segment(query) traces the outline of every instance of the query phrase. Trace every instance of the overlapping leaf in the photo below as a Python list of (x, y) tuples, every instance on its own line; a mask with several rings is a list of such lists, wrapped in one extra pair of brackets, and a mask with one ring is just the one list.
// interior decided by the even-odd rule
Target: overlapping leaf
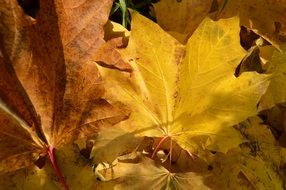
[(256, 116), (239, 125), (239, 128), (248, 142), (225, 155), (221, 154), (217, 154), (211, 165), (213, 169), (209, 175), (205, 175), (205, 182), (214, 189), (277, 189), (277, 190), (285, 188), (284, 182), (285, 178), (284, 175), (280, 169), (284, 165), (285, 149), (275, 145), (275, 140), (268, 126), (262, 124), (262, 120)]
[(110, 126), (126, 117), (125, 113), (111, 105), (105, 100), (100, 98), (104, 92), (102, 79), (93, 60), (100, 46), (105, 44), (103, 27), (107, 20), (112, 1), (100, 1), (96, 0), (79, 2), (75, 1), (48, 0), (41, 4), (40, 10), (35, 20), (24, 14), (16, 0), (3, 0), (0, 6), (0, 40), (1, 44), (0, 55), (0, 155), (0, 166), (1, 172), (12, 171), (32, 164), (41, 157), (45, 156), (54, 147), (58, 149), (64, 144), (69, 143), (79, 138), (94, 135), (101, 126)]
[(279, 103), (285, 102), (286, 100), (286, 86), (285, 82), (286, 78), (286, 45), (284, 44), (280, 46), (280, 50), (275, 50), (269, 60), (269, 66), (267, 70), (267, 73), (269, 73), (273, 75), (269, 87), (266, 92), (263, 96), (261, 100), (260, 107), (261, 110), (270, 108)]
[(191, 172), (185, 173), (170, 173), (168, 170), (161, 166), (156, 164), (154, 161), (149, 158), (141, 158), (139, 163), (124, 163), (124, 159), (122, 162), (118, 162), (116, 165), (111, 168), (98, 167), (99, 172), (104, 178), (104, 180), (112, 181), (117, 180), (114, 190), (133, 189), (139, 190), (150, 189), (158, 190), (161, 189), (173, 189), (182, 190), (186, 189), (203, 190), (210, 190), (210, 188), (204, 185), (203, 182), (202, 177), (195, 174)]
[(265, 38), (270, 41), (275, 45), (281, 44), (281, 42), (285, 42), (286, 38), (286, 10), (286, 0), (254, 0), (250, 1), (246, 0), (218, 0), (218, 9), (216, 17), (219, 18), (228, 18), (233, 16), (239, 14), (241, 25), (245, 26), (253, 30)]
[(165, 1), (160, 1), (154, 4), (154, 7), (157, 21), (160, 26), (181, 42), (185, 44), (189, 38), (201, 22), (207, 15), (211, 7), (212, 1), (210, 0), (186, 0), (182, 1), (170, 0), (163, 0)]
[(136, 138), (134, 133), (130, 133), (122, 127), (118, 126), (116, 127), (109, 128), (100, 132), (94, 143), (94, 145), (91, 153), (96, 164), (104, 162), (109, 163), (111, 164), (117, 157), (122, 155), (127, 154), (137, 149), (139, 145), (142, 140), (142, 138)]
[(225, 152), (230, 148), (235, 147), (242, 142), (241, 136), (231, 127), (249, 117), (256, 114), (256, 106), (260, 97), (265, 91), (268, 85), (268, 76), (258, 74), (254, 72), (244, 73), (237, 79), (234, 75), (234, 70), (244, 56), (244, 50), (240, 47), (238, 34), (239, 32), (238, 19), (234, 18), (217, 22), (205, 19), (189, 40), (186, 47), (181, 45), (159, 27), (138, 14), (134, 14), (131, 29), (131, 34), (128, 47), (121, 52), (129, 62), (133, 70), (132, 74), (119, 72), (111, 69), (99, 68), (106, 80), (106, 86), (108, 90), (105, 95), (108, 100), (115, 101), (120, 101), (130, 107), (132, 111), (129, 119), (119, 124), (127, 130), (139, 136), (160, 137), (168, 137), (190, 152), (195, 153), (202, 148)]
[[(286, 151), (277, 145), (270, 130), (257, 118), (252, 118), (245, 122), (241, 122), (257, 113), (257, 106), (259, 102), (259, 110), (267, 109), (285, 100), (284, 86), (285, 64), (285, 48), (281, 42), (285, 40), (285, 31), (284, 6), (283, 1), (268, 1), (255, 7), (257, 1), (213, 1), (212, 10), (217, 6), (216, 18), (227, 17), (239, 12), (240, 24), (248, 27), (280, 47), (280, 52), (275, 50), (266, 66), (268, 75), (241, 69), (240, 77), (233, 76), (237, 67), (246, 54), (239, 42), (239, 21), (237, 17), (215, 21), (207, 18), (203, 20), (210, 8), (212, 1), (162, 1), (154, 5), (158, 21), (169, 33), (186, 45), (181, 44), (155, 24), (136, 13), (133, 13), (130, 41), (126, 49), (128, 32), (112, 22), (105, 26), (106, 33), (104, 37), (103, 30), (112, 1), (71, 1), (49, 0), (42, 3), (39, 14), (33, 19), (25, 15), (15, 0), (1, 2), (0, 13), (0, 172), (9, 172), (1, 177), (0, 186), (9, 189), (61, 189), (61, 185), (65, 185), (53, 162), (52, 164), (62, 184), (47, 164), (42, 170), (31, 164), (36, 161), (39, 166), (47, 154), (51, 155), (54, 147), (58, 148), (77, 139), (94, 135), (103, 126), (109, 126), (120, 123), (99, 133), (92, 150), (92, 155), (96, 164), (106, 162), (110, 164), (99, 164), (95, 171), (103, 182), (95, 181), (95, 176), (91, 175), (91, 168), (79, 154), (79, 150), (63, 149), (56, 152), (61, 169), (71, 189), (244, 189), (283, 189), (285, 178), (284, 172)], [(107, 90), (104, 95), (103, 81), (93, 61), (97, 61), (106, 83)], [(129, 114), (125, 106), (132, 110), (128, 120), (120, 121)], [(178, 9), (177, 15), (169, 14), (171, 9)], [(283, 5), (278, 8), (273, 2)], [(13, 171), (23, 167), (27, 169)], [(170, 159), (169, 165), (165, 160)]]
[[(197, 159), (193, 160), (190, 168), (187, 157), (183, 155), (173, 163), (171, 167), (176, 167), (177, 172), (171, 172), (157, 162), (153, 161), (148, 158), (140, 156), (132, 160), (119, 157), (118, 162), (114, 162), (112, 166), (108, 165), (98, 165), (96, 173), (106, 182), (115, 183), (115, 189), (124, 189), (128, 188), (139, 189), (145, 188), (152, 189), (160, 189), (164, 188), (177, 189), (212, 189), (216, 190), (223, 189), (275, 189), (279, 190), (284, 188), (285, 177), (283, 172), (283, 168), (285, 163), (285, 150), (275, 144), (276, 142), (270, 130), (267, 125), (263, 125), (261, 119), (257, 117), (253, 117), (242, 123), (236, 126), (243, 136), (246, 142), (239, 147), (230, 150), (227, 154), (217, 153), (209, 157), (208, 163), (203, 163)], [(141, 184), (143, 181), (146, 184), (143, 188)], [(196, 166), (201, 169), (195, 169)]]
[[(96, 177), (91, 171), (91, 167), (84, 157), (80, 156), (78, 148), (74, 145), (65, 145), (62, 149), (57, 152), (57, 156), (58, 160), (61, 164), (60, 168), (65, 174), (66, 180), (69, 185), (71, 190), (84, 189), (90, 190), (97, 186), (96, 181), (97, 183)], [(33, 189), (52, 190), (61, 190), (62, 188), (59, 183), (58, 180), (54, 175), (54, 173), (47, 164), (43, 169), (40, 169), (35, 166), (31, 166), (27, 168), (19, 170), (13, 173), (6, 173), (5, 175), (1, 175), (0, 183), (1, 187), (6, 189), (13, 190), (29, 190)]]

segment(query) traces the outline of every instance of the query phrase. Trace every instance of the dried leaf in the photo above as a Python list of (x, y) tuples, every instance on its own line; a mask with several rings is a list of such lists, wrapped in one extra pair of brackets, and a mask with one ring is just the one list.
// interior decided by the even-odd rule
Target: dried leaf
[(228, 0), (225, 5), (225, 0), (218, 0), (218, 10), (215, 16), (217, 18), (228, 18), (233, 16), (239, 14), (240, 20), (240, 24), (251, 29), (255, 32), (262, 36), (266, 39), (273, 43), (276, 47), (286, 40), (286, 0), (254, 0), (250, 1), (246, 0)]
[(0, 40), (1, 44), (0, 55), (0, 143), (1, 150), (0, 157), (0, 166), (1, 172), (11, 171), (28, 166), (48, 153), (51, 148), (59, 148), (64, 144), (70, 143), (79, 138), (97, 133), (100, 127), (112, 125), (129, 116), (124, 111), (111, 105), (105, 100), (101, 98), (104, 92), (102, 79), (93, 60), (100, 46), (105, 43), (104, 39), (104, 25), (107, 21), (112, 2), (111, 0), (102, 1), (96, 0), (79, 2), (74, 1), (49, 0), (41, 4), (40, 10), (35, 20), (25, 14), (16, 0), (3, 0), (0, 6)]
[(185, 44), (189, 38), (202, 21), (207, 15), (211, 7), (212, 1), (210, 0), (180, 0), (182, 1), (174, 0), (162, 0), (154, 4), (155, 13), (158, 24), (165, 30), (169, 32), (174, 37), (181, 42)]
[(120, 54), (116, 49), (116, 48), (120, 48), (127, 45), (130, 32), (125, 28), (123, 26), (113, 22), (108, 22), (105, 26), (105, 39), (108, 42), (103, 44), (99, 47), (98, 51), (95, 56), (94, 59), (98, 63), (107, 67), (109, 67), (117, 69), (124, 71), (130, 71), (131, 69), (130, 65), (123, 60)]
[(279, 169), (283, 164), (283, 155), (285, 150), (275, 145), (275, 141), (268, 126), (262, 124), (262, 120), (257, 117), (253, 117), (239, 125), (239, 128), (243, 135), (248, 141), (239, 148), (237, 148), (229, 152), (225, 155), (217, 153), (211, 164), (210, 163), (212, 169), (210, 173), (205, 175), (205, 183), (209, 185), (214, 189), (240, 189), (283, 189), (283, 175)]
[[(24, 169), (19, 170), (13, 173), (7, 173), (1, 176), (0, 183), (1, 187), (5, 187), (5, 189), (14, 190), (28, 190), (32, 189), (53, 190), (61, 190), (62, 188), (59, 183), (57, 178), (55, 178), (54, 174), (49, 164), (46, 164), (44, 168), (40, 169), (35, 166)], [(83, 157), (78, 154), (78, 150), (75, 146), (69, 145), (64, 147), (57, 152), (57, 156), (58, 160), (61, 164), (61, 170), (66, 174), (66, 178), (67, 182), (70, 186), (71, 190), (85, 189), (90, 190), (97, 186), (97, 182), (96, 178), (91, 171), (91, 167)]]

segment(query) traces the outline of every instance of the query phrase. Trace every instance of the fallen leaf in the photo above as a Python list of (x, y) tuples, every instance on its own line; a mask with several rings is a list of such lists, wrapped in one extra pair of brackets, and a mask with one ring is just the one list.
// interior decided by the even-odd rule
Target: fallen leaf
[(180, 0), (182, 1), (174, 0), (163, 0), (154, 4), (155, 13), (156, 15), (156, 19), (158, 23), (162, 28), (170, 33), (174, 37), (181, 42), (185, 44), (188, 39), (203, 20), (207, 15), (211, 7), (212, 1), (210, 0)]
[[(71, 190), (85, 189), (88, 190), (94, 189), (97, 185), (98, 187), (96, 177), (91, 170), (91, 165), (87, 162), (85, 158), (80, 155), (78, 148), (74, 145), (66, 145), (58, 151), (56, 156), (58, 160), (61, 164), (61, 170), (66, 174), (65, 176)], [(11, 190), (28, 190), (32, 189), (53, 190), (58, 190), (62, 189), (59, 183), (57, 178), (55, 178), (54, 174), (50, 167), (47, 164), (44, 168), (40, 169), (35, 166), (31, 166), (27, 168), (19, 170), (15, 172), (11, 173), (6, 173), (5, 175), (1, 175), (0, 183), (1, 187)]]
[(100, 172), (106, 181), (117, 179), (118, 182), (115, 185), (115, 190), (128, 189), (140, 190), (149, 189), (159, 190), (162, 189), (173, 189), (182, 190), (186, 189), (197, 190), (207, 190), (211, 189), (203, 184), (202, 176), (195, 175), (197, 174), (192, 172), (184, 173), (171, 173), (166, 169), (162, 166), (158, 165), (152, 160), (150, 158), (142, 157), (139, 162), (135, 163), (131, 163), (119, 162), (116, 165), (109, 168), (105, 168), (101, 165), (97, 167), (99, 173)]
[(283, 189), (283, 178), (280, 172), (280, 166), (283, 161), (283, 153), (285, 149), (277, 145), (275, 138), (274, 138), (270, 129), (267, 125), (264, 125), (261, 119), (257, 117), (253, 117), (246, 122), (242, 126), (244, 135), (249, 141), (246, 147), (242, 147), (242, 154), (244, 158), (244, 161), (240, 163), (241, 167), (241, 170), (251, 183), (256, 189)]
[(282, 43), (286, 41), (286, 0), (254, 0), (250, 1), (246, 0), (226, 0), (218, 0), (218, 10), (215, 14), (215, 18), (228, 18), (239, 14), (240, 20), (240, 24), (252, 30), (271, 42), (277, 47)]
[(212, 163), (210, 163), (212, 170), (208, 173), (203, 174), (205, 177), (204, 183), (210, 185), (214, 190), (225, 189), (275, 189), (279, 190), (285, 188), (283, 176), (280, 169), (284, 162), (283, 157), (286, 150), (276, 145), (276, 142), (268, 126), (263, 124), (261, 119), (257, 117), (253, 117), (238, 125), (239, 130), (240, 130), (247, 142), (241, 145), (240, 148), (236, 148), (230, 151), (226, 154), (217, 153)]
[[(104, 93), (103, 81), (94, 62), (94, 58), (100, 46), (105, 43), (104, 39), (104, 25), (107, 21), (112, 2), (111, 0), (73, 1), (49, 0), (41, 4), (40, 10), (35, 20), (24, 13), (16, 0), (5, 0), (1, 3), (0, 12), (0, 40), (1, 44), (0, 55), (0, 145), (0, 166), (1, 172), (13, 171), (30, 165), (48, 155), (59, 178), (63, 183), (63, 177), (57, 170), (54, 155), (54, 148), (58, 149), (64, 144), (68, 144), (79, 138), (96, 134), (101, 126), (110, 126), (120, 121), (128, 116), (118, 108), (111, 105), (105, 100), (101, 98)], [(65, 189), (69, 188), (65, 185)]]
[(264, 120), (264, 123), (270, 126), (271, 131), (274, 137), (279, 143), (280, 146), (284, 147), (286, 146), (285, 135), (285, 128), (284, 123), (286, 114), (286, 110), (285, 103), (281, 103), (283, 104), (278, 104), (271, 108), (266, 110), (261, 111), (259, 114)]
[(247, 71), (237, 78), (233, 74), (245, 53), (239, 43), (239, 27), (237, 18), (228, 19), (215, 22), (209, 19), (204, 20), (189, 40), (186, 47), (180, 44), (157, 25), (134, 12), (132, 19), (131, 34), (127, 48), (121, 50), (121, 54), (128, 60), (132, 68), (132, 73), (122, 72), (106, 68), (100, 67), (100, 71), (105, 79), (107, 91), (105, 95), (106, 99), (112, 102), (119, 101), (128, 106), (132, 111), (128, 120), (122, 121), (118, 125), (139, 136), (169, 138), (191, 153), (198, 154), (198, 150), (202, 148), (217, 151), (225, 152), (243, 142), (241, 136), (232, 126), (257, 113), (256, 106), (261, 96), (267, 88), (269, 76)]
[(112, 163), (116, 158), (120, 156), (131, 152), (137, 148), (142, 140), (142, 138), (136, 138), (135, 135), (127, 131), (123, 128), (119, 126), (115, 127), (109, 128), (100, 132), (98, 136), (95, 140), (94, 145), (92, 149), (91, 155), (93, 155), (93, 157), (94, 163), (98, 164), (103, 162)]
[(98, 49), (97, 52), (94, 57), (94, 60), (98, 63), (105, 66), (125, 71), (130, 71), (131, 69), (128, 63), (125, 62), (122, 58), (120, 54), (116, 49), (117, 48), (126, 47), (128, 43), (128, 40), (130, 33), (128, 30), (121, 25), (117, 23), (108, 21), (105, 26), (105, 37), (104, 37), (107, 42), (102, 44)]
[(285, 82), (286, 78), (286, 45), (284, 44), (280, 46), (280, 51), (278, 50), (274, 50), (269, 60), (269, 65), (266, 71), (266, 73), (272, 74), (271, 81), (269, 87), (266, 92), (262, 97), (259, 105), (259, 109), (262, 110), (268, 109), (279, 103), (285, 102), (286, 100), (286, 86)]
[(205, 184), (212, 187), (213, 190), (222, 190), (233, 189), (237, 190), (264, 189), (273, 189), (278, 190), (283, 189), (283, 182), (282, 178), (277, 170), (278, 165), (274, 165), (260, 156), (255, 157), (248, 154), (250, 153), (239, 151), (232, 154), (222, 155), (224, 154), (217, 155), (216, 161), (211, 164), (212, 171), (207, 174), (202, 174), (205, 176), (204, 181)]

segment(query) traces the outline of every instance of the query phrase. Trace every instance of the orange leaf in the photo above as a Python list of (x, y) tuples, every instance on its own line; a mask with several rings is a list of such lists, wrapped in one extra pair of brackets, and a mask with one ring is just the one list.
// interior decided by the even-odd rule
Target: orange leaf
[[(100, 46), (104, 45), (104, 26), (108, 19), (109, 12), (112, 4), (112, 0), (71, 1), (51, 0), (41, 2), (40, 10), (35, 20), (24, 13), (16, 0), (5, 0), (1, 2), (0, 13), (0, 37), (1, 41), (0, 60), (0, 171), (12, 171), (29, 165), (36, 161), (39, 157), (47, 155), (49, 149), (58, 148), (79, 138), (96, 133), (101, 126), (109, 126), (120, 121), (126, 117), (125, 113), (110, 104), (102, 98), (104, 91), (102, 79), (93, 60)], [(116, 50), (110, 48), (111, 52)]]

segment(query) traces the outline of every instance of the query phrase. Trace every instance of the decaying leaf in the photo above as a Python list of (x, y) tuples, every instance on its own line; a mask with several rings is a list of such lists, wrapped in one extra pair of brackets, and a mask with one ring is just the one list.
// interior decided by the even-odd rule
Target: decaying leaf
[(112, 102), (120, 101), (131, 108), (132, 112), (129, 119), (117, 124), (138, 136), (159, 137), (169, 138), (191, 153), (198, 154), (200, 148), (224, 152), (236, 146), (242, 142), (241, 136), (232, 126), (256, 114), (256, 106), (261, 96), (265, 91), (268, 85), (268, 76), (258, 74), (254, 72), (247, 72), (236, 78), (234, 74), (235, 69), (245, 54), (239, 43), (239, 27), (237, 18), (228, 19), (215, 22), (209, 19), (205, 19), (189, 40), (186, 46), (181, 45), (158, 26), (135, 12), (132, 18), (130, 41), (127, 48), (120, 51), (127, 61), (128, 60), (132, 68), (132, 73), (126, 73), (101, 67), (100, 71), (105, 79), (107, 91), (105, 97)]
[(107, 20), (112, 1), (108, 0), (104, 1), (96, 0), (80, 2), (74, 1), (48, 0), (41, 4), (40, 10), (35, 20), (24, 14), (16, 0), (3, 0), (0, 6), (0, 40), (1, 44), (0, 55), (0, 145), (0, 166), (1, 172), (13, 171), (23, 167), (29, 166), (42, 157), (49, 155), (53, 166), (55, 167), (53, 150), (59, 148), (64, 144), (70, 143), (79, 138), (96, 134), (101, 126), (110, 126), (125, 118), (126, 114), (119, 109), (111, 105), (105, 100), (101, 98), (104, 92), (102, 79), (93, 60), (96, 53), (101, 45), (105, 43), (103, 27)]
[(240, 152), (242, 151), (231, 154), (223, 155), (217, 155), (216, 160), (211, 166), (212, 170), (209, 175), (205, 175), (205, 184), (209, 186), (214, 190), (221, 190), (233, 189), (237, 190), (264, 189), (276, 189), (278, 190), (283, 189), (283, 181), (278, 171), (279, 169), (279, 165), (272, 166), (273, 164), (259, 156), (253, 157), (247, 152)]
[(214, 189), (254, 189), (275, 189), (279, 190), (285, 188), (283, 176), (280, 169), (284, 164), (285, 149), (275, 145), (275, 141), (270, 130), (267, 126), (262, 124), (262, 120), (257, 117), (253, 117), (239, 125), (239, 128), (248, 141), (239, 148), (232, 150), (225, 155), (221, 154), (216, 154), (211, 164), (212, 170), (209, 175), (205, 175), (205, 183), (212, 187)]
[(251, 29), (271, 42), (276, 46), (277, 46), (286, 40), (286, 0), (254, 0), (250, 1), (246, 0), (217, 0), (218, 4), (218, 9), (217, 13), (215, 17), (218, 18), (228, 18), (233, 16), (239, 14), (240, 20), (241, 25), (245, 26)]
[[(285, 84), (285, 19), (285, 0), (264, 0), (260, 1), (232, 0), (163, 0), (154, 4), (158, 25), (134, 12), (132, 14), (131, 33), (118, 24), (107, 21), (113, 0), (68, 1), (58, 0), (49, 0), (42, 2), (38, 13), (32, 18), (24, 13), (17, 0), (2, 0), (0, 9), (0, 187), (13, 190), (32, 189), (112, 189), (116, 190), (125, 189), (191, 189), (195, 190), (208, 189), (255, 189), (286, 190), (286, 149), (280, 146), (285, 144), (285, 130), (284, 107), (270, 119), (268, 108), (281, 106), (286, 101)], [(279, 116), (279, 127), (274, 128), (271, 124)], [(93, 165), (86, 159), (89, 155), (93, 160)], [(209, 12), (214, 20), (205, 17)], [(277, 128), (284, 134), (278, 137)], [(86, 148), (81, 150), (75, 142)], [(259, 115), (263, 120), (255, 115), (262, 110)]]
[(122, 60), (121, 56), (118, 51), (117, 52), (115, 48), (119, 48), (127, 45), (130, 32), (120, 24), (108, 21), (105, 26), (105, 34), (104, 39), (108, 41), (107, 42), (102, 44), (98, 49), (96, 54), (94, 56), (94, 60), (98, 63), (105, 66), (125, 71), (129, 71), (131, 70), (130, 66), (126, 62)]
[(162, 0), (154, 4), (155, 13), (156, 15), (156, 19), (158, 23), (163, 29), (167, 31), (179, 41), (185, 44), (189, 38), (201, 22), (207, 15), (211, 7), (212, 1), (210, 0), (184, 0), (180, 1), (176, 0)]

